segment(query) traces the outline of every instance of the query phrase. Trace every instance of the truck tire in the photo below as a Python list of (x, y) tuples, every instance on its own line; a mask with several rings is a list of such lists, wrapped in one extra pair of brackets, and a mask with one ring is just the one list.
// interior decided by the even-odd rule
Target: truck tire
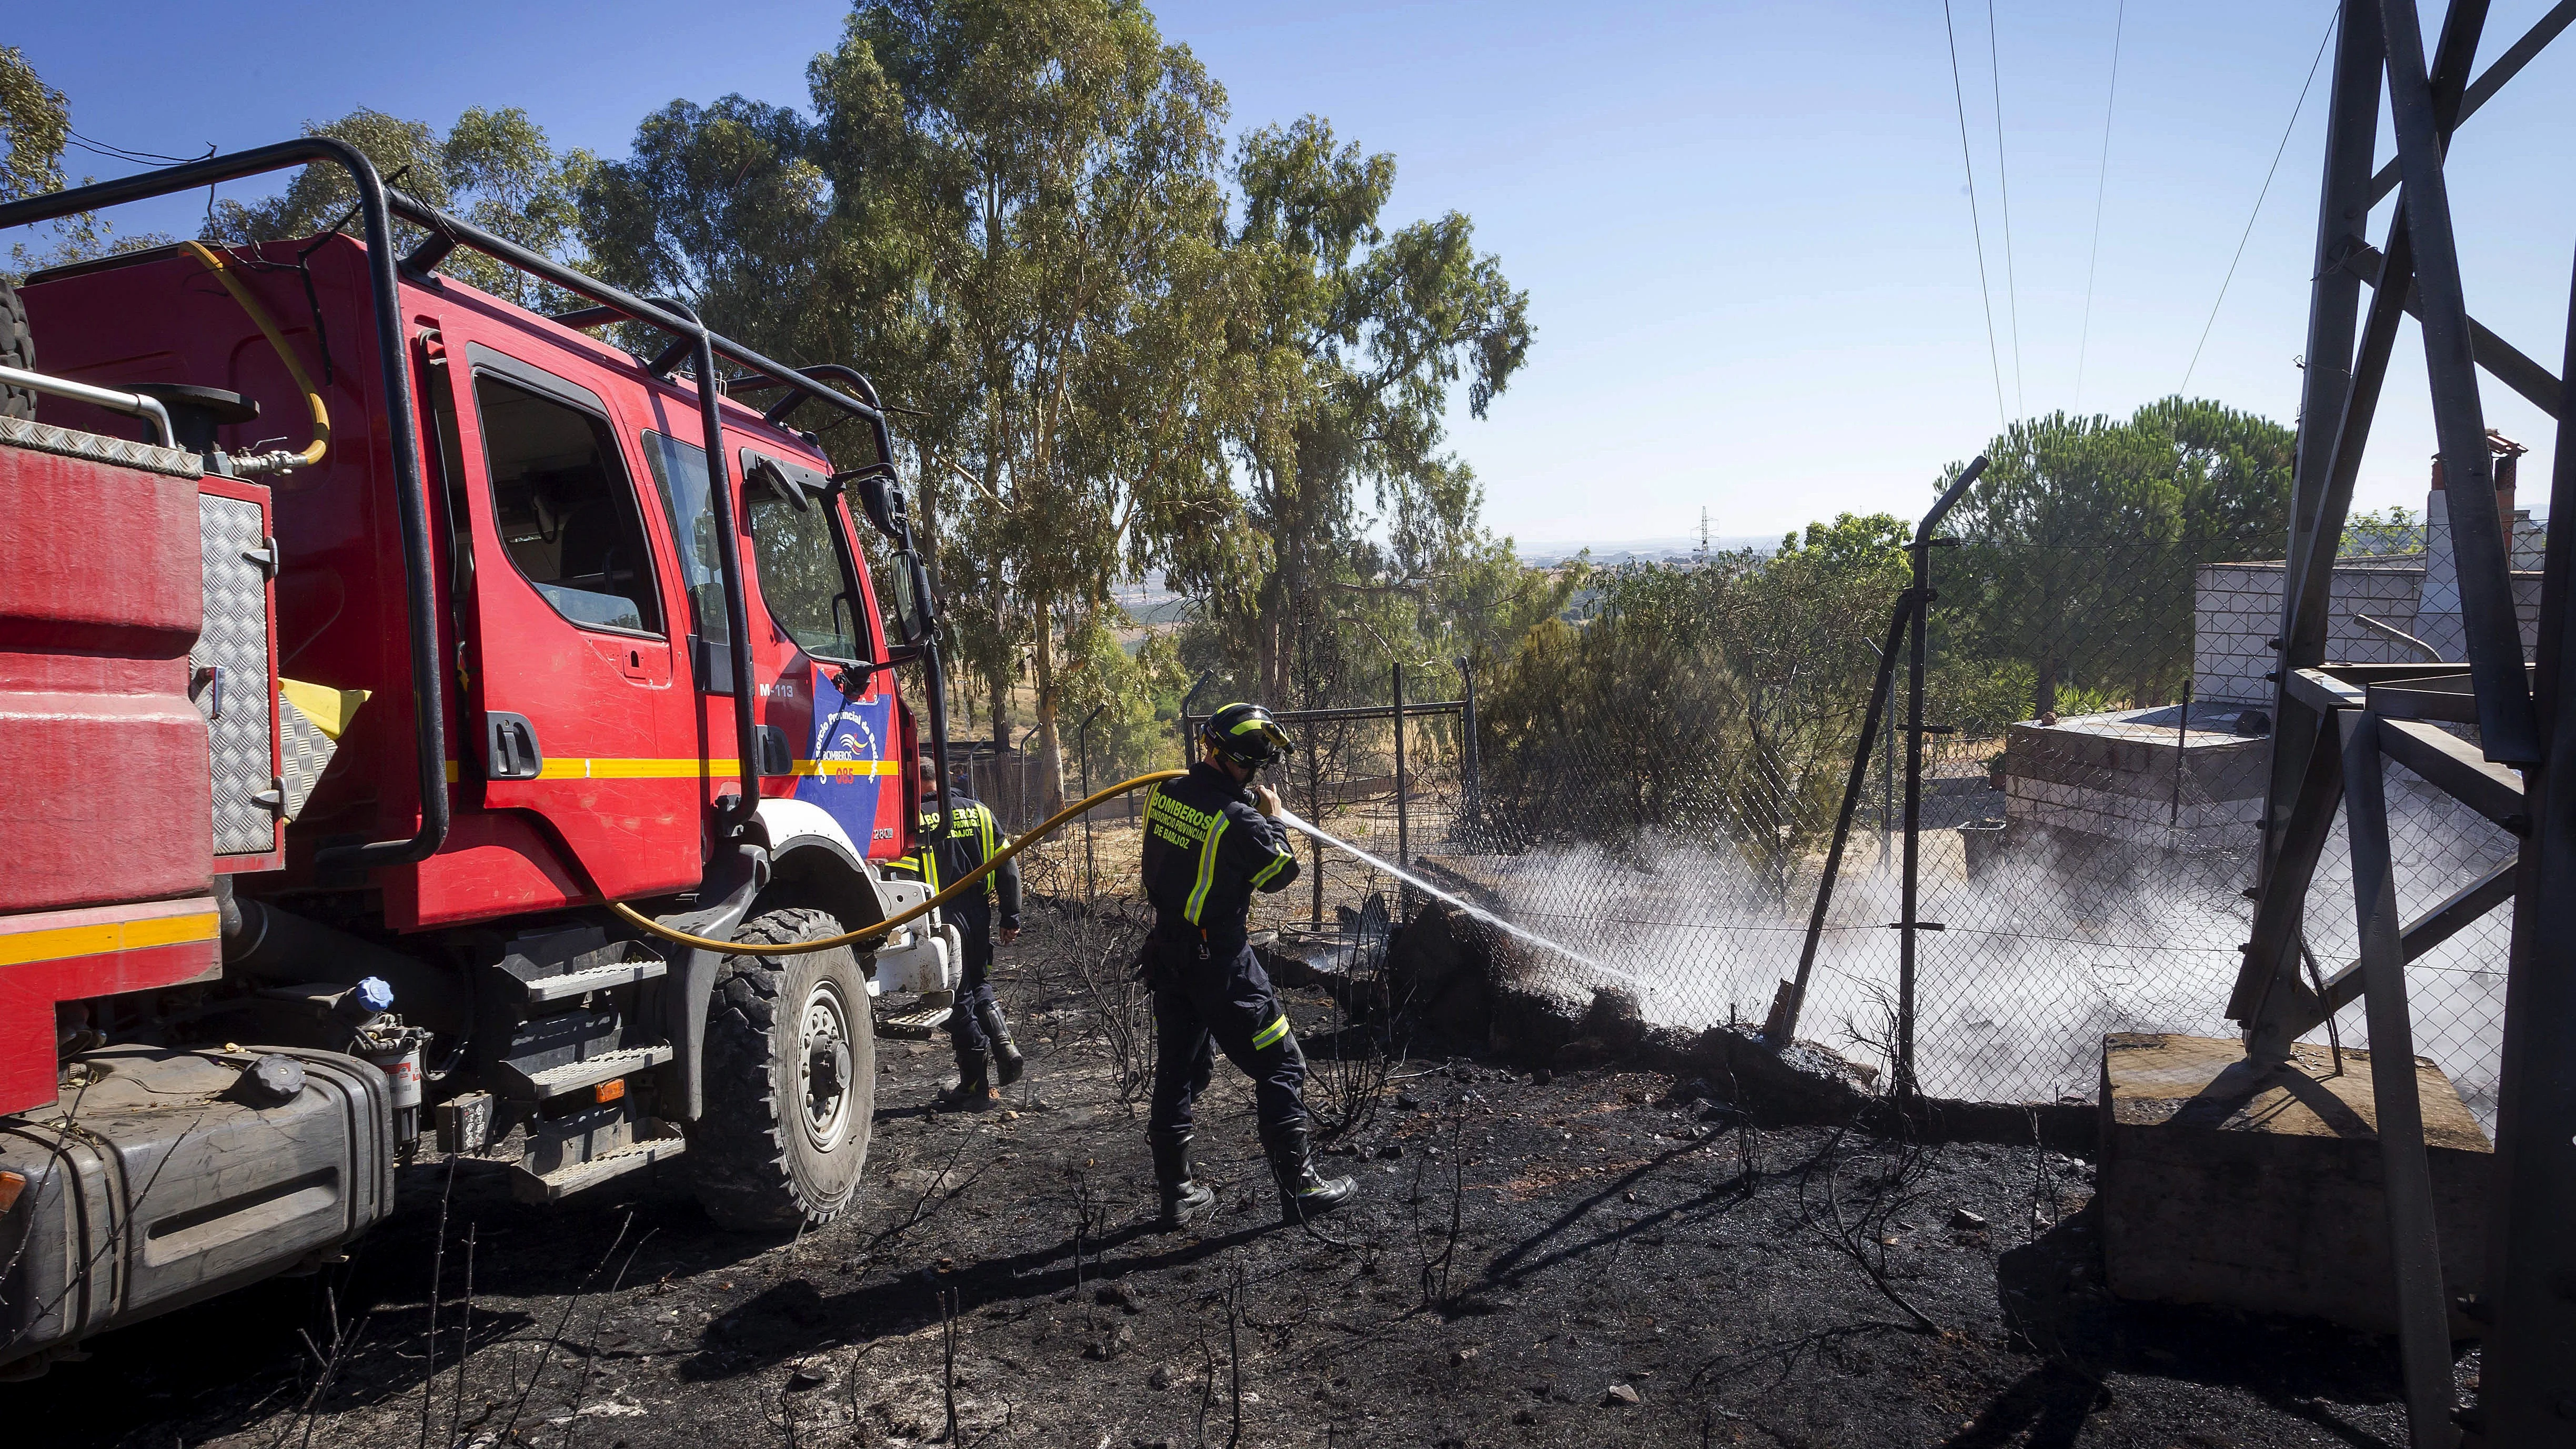
[[(30, 329), (22, 302), (13, 286), (0, 280), (0, 365), (31, 371), (35, 369), (35, 356)], [(32, 420), (36, 415), (37, 394), (29, 390), (0, 386), (0, 417)]]
[[(847, 946), (787, 957), (728, 956), (720, 968), (706, 1026), (704, 1113), (688, 1132), (695, 1191), (707, 1214), (723, 1227), (746, 1231), (777, 1231), (830, 1221), (854, 1203), (872, 1134), (876, 1068), (870, 1000), (862, 968)], [(841, 933), (837, 918), (814, 908), (777, 908), (753, 916), (733, 935), (736, 941), (783, 944)]]

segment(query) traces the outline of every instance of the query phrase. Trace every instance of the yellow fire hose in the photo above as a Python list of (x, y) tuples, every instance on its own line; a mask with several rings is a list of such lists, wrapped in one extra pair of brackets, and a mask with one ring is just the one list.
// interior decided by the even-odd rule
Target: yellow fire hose
[(298, 454), (286, 455), (289, 466), (311, 466), (320, 462), (327, 453), (330, 425), (324, 401), (266, 310), (237, 278), (231, 265), (197, 240), (184, 241), (181, 247), (209, 270), (249, 316), (286, 367), (295, 385), (302, 391), (312, 414), (313, 441)]
[(797, 955), (872, 940), (927, 914), (981, 883), (985, 876), (1035, 842), (1047, 838), (1068, 823), (1105, 802), (1132, 791), (1187, 774), (1182, 770), (1164, 770), (1141, 775), (1111, 786), (1063, 808), (1034, 829), (1017, 838), (983, 864), (918, 905), (872, 925), (833, 937), (786, 944), (737, 943), (695, 935), (664, 926), (623, 903), (610, 902), (610, 909), (628, 923), (656, 937), (690, 947), (736, 955), (773, 957)]

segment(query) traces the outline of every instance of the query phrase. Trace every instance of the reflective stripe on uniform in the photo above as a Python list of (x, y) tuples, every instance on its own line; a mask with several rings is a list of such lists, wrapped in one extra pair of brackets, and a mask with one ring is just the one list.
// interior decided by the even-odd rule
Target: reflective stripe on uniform
[(1269, 864), (1251, 877), (1250, 885), (1257, 890), (1264, 886), (1286, 866), (1291, 863), (1293, 856), (1285, 851), (1280, 851)]
[(1251, 1044), (1253, 1050), (1263, 1050), (1277, 1043), (1287, 1036), (1290, 1028), (1288, 1020), (1283, 1013), (1252, 1037)]
[(939, 884), (938, 851), (943, 843), (952, 844), (972, 842), (980, 846), (975, 863), (988, 862), (1009, 839), (998, 830), (998, 820), (989, 807), (977, 802), (955, 807), (950, 812), (950, 825), (944, 838), (938, 833), (939, 815), (934, 808), (923, 808), (918, 818), (920, 835), (927, 843), (921, 853), (927, 860), (917, 863), (908, 855), (901, 863), (910, 865), (936, 889)]
[(1228, 823), (1227, 818), (1220, 813), (1214, 817), (1213, 825), (1201, 845), (1199, 866), (1194, 887), (1185, 901), (1184, 917), (1193, 924), (1203, 924), (1202, 913), (1213, 884), (1219, 845)]

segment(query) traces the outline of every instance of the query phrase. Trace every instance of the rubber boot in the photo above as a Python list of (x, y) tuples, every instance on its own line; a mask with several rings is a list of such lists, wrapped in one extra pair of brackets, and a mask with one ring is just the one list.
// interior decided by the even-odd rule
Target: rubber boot
[(1012, 1038), (1007, 1020), (997, 1000), (987, 1000), (977, 1003), (976, 1017), (988, 1041), (999, 1087), (1009, 1087), (1020, 1079), (1024, 1070), (1024, 1058)]
[(1213, 1208), (1217, 1200), (1214, 1191), (1196, 1181), (1189, 1157), (1190, 1137), (1184, 1136), (1174, 1139), (1152, 1138), (1151, 1145), (1159, 1197), (1158, 1228), (1163, 1231), (1178, 1231), (1202, 1219)]
[(1281, 1193), (1283, 1223), (1293, 1225), (1340, 1207), (1357, 1197), (1357, 1185), (1352, 1177), (1325, 1179), (1315, 1170), (1309, 1155), (1305, 1124), (1261, 1128), (1262, 1140)]
[(988, 1111), (998, 1105), (998, 1094), (989, 1083), (986, 1052), (977, 1050), (959, 1053), (959, 1081), (955, 1086), (939, 1094), (935, 1103), (944, 1110)]

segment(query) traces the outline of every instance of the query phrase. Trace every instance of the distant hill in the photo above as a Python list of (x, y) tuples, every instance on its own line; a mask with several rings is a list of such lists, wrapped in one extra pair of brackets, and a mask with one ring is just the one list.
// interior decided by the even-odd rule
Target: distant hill
[[(1515, 556), (1527, 567), (1553, 567), (1588, 550), (1595, 567), (1613, 568), (1626, 564), (1687, 564), (1699, 556), (1699, 539), (1695, 536), (1607, 541), (1547, 541), (1515, 544)], [(1130, 622), (1123, 634), (1131, 651), (1148, 632), (1168, 631), (1191, 618), (1192, 601), (1169, 588), (1161, 572), (1151, 571), (1141, 580), (1122, 582), (1111, 589), (1112, 598)], [(1750, 548), (1765, 554), (1777, 548), (1777, 535), (1722, 535), (1711, 538), (1711, 548), (1723, 552)]]
[(1113, 601), (1125, 613), (1136, 636), (1128, 640), (1130, 649), (1140, 642), (1145, 631), (1165, 629), (1187, 621), (1191, 601), (1168, 587), (1160, 571), (1151, 571), (1140, 581), (1122, 582), (1111, 589)]
[[(1524, 565), (1546, 567), (1562, 563), (1589, 549), (1594, 565), (1612, 568), (1626, 563), (1688, 563), (1699, 555), (1700, 543), (1696, 535), (1642, 539), (1602, 541), (1539, 541), (1515, 543), (1515, 554)], [(1749, 548), (1766, 553), (1778, 547), (1779, 534), (1718, 536), (1710, 540), (1711, 549), (1722, 552)]]

